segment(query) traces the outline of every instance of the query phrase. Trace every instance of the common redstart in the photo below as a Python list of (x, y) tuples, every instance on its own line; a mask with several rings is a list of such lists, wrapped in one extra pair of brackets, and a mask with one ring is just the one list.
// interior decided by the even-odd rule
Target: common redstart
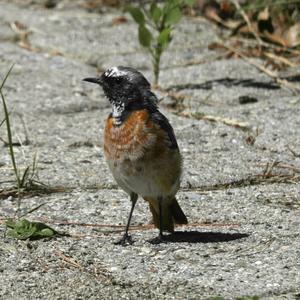
[(130, 67), (119, 66), (107, 69), (101, 76), (93, 78), (85, 78), (84, 81), (95, 83), (101, 86), (112, 107), (112, 111), (106, 121), (104, 136), (104, 153), (110, 170), (118, 185), (129, 195), (132, 204), (125, 232), (118, 244), (124, 245), (133, 243), (132, 239), (128, 232), (135, 205), (139, 195), (148, 202), (155, 226), (159, 229), (159, 236), (150, 242), (155, 243), (164, 241), (163, 231), (174, 232), (174, 224), (187, 224), (187, 219), (177, 201), (175, 196), (179, 188), (182, 169), (182, 159), (174, 133), (173, 129), (168, 120), (158, 109), (158, 100), (156, 96), (151, 90), (151, 85), (141, 73)]

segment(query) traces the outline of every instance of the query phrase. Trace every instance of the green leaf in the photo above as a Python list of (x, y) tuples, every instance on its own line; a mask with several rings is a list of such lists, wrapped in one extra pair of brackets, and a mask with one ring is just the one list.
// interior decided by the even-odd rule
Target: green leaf
[(33, 236), (36, 230), (28, 220), (24, 219), (17, 221), (11, 219), (6, 221), (6, 227), (13, 228), (6, 233), (10, 236), (21, 240), (31, 238), (29, 237)]
[(12, 71), (12, 70), (14, 66), (14, 63), (10, 68), (8, 72), (6, 74), (0, 86), (0, 91), (1, 91), (5, 84), (5, 83), (9, 76)]
[(183, 0), (169, 0), (166, 2), (166, 6), (169, 6), (167, 7), (173, 8), (180, 5), (182, 1)]
[(8, 219), (5, 223), (8, 228), (10, 228), (7, 233), (8, 235), (17, 239), (23, 240), (27, 239), (38, 238), (47, 237), (51, 237), (57, 234), (57, 232), (53, 229), (45, 224), (38, 222), (31, 222), (26, 219), (16, 220), (16, 221), (12, 219)]
[(171, 40), (171, 35), (170, 37), (171, 29), (172, 28), (167, 28), (165, 29), (161, 32), (157, 38), (157, 40), (158, 44), (162, 46), (164, 48), (168, 45)]
[(151, 17), (155, 24), (159, 24), (158, 23), (162, 15), (162, 11), (157, 5), (155, 2), (153, 2), (150, 8), (150, 13)]
[(39, 233), (40, 236), (45, 237), (51, 237), (55, 235), (57, 233), (51, 228), (44, 228), (46, 229), (42, 229)]
[(35, 236), (38, 237), (51, 237), (57, 234), (57, 233), (54, 229), (43, 223), (39, 222), (32, 222), (33, 225), (36, 229)]
[(170, 26), (171, 25), (175, 24), (180, 21), (180, 20), (182, 16), (181, 10), (177, 7), (174, 8), (168, 11), (167, 12), (165, 19), (165, 24)]
[(10, 228), (14, 228), (16, 223), (13, 219), (7, 219), (5, 222), (6, 227)]
[(126, 11), (128, 11), (131, 15), (132, 17), (135, 21), (137, 23), (140, 25), (144, 24), (145, 22), (145, 18), (142, 10), (136, 7), (132, 6), (128, 6), (126, 9)]
[(193, 6), (195, 4), (196, 0), (184, 0), (183, 3), (184, 4), (189, 6)]
[(30, 165), (29, 167), (28, 165), (24, 172), (20, 182), (20, 188), (23, 188), (25, 184), (25, 183), (27, 180), (29, 173), (30, 169)]
[(140, 44), (144, 47), (149, 48), (151, 44), (152, 36), (151, 32), (143, 25), (140, 25), (138, 30), (139, 40)]
[(0, 123), (0, 127), (3, 125), (6, 120), (5, 117)]

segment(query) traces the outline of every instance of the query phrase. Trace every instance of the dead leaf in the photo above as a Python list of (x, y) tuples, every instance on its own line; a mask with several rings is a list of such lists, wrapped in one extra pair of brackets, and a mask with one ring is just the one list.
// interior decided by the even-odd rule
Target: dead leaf
[(219, 49), (223, 50), (227, 48), (224, 47), (224, 44), (217, 42), (213, 42), (209, 44), (208, 47), (209, 50), (215, 50)]
[(231, 2), (227, 0), (225, 0), (221, 2), (220, 7), (220, 12), (219, 14), (222, 19), (226, 19), (234, 17), (235, 9)]
[(272, 33), (274, 32), (274, 28), (268, 7), (265, 8), (265, 9), (258, 14), (257, 23), (258, 31), (262, 33), (266, 31), (270, 33)]
[(120, 0), (87, 0), (79, 6), (89, 10), (95, 10), (99, 9), (104, 6), (110, 6), (115, 7), (120, 5)]
[(265, 21), (269, 19), (270, 18), (269, 7), (265, 7), (265, 9), (263, 11), (259, 12), (258, 16), (258, 20), (265, 20)]
[(273, 34), (268, 32), (264, 32), (264, 33), (260, 35), (268, 41), (273, 43), (278, 44), (284, 47), (288, 47), (288, 42), (285, 38), (278, 34)]
[(284, 36), (286, 40), (289, 47), (295, 47), (299, 45), (300, 45), (300, 21), (289, 28), (284, 34)]
[(30, 28), (24, 24), (18, 21), (13, 21), (15, 22), (11, 22), (10, 25), (11, 29), (15, 32), (16, 36), (16, 41), (17, 41), (19, 46), (29, 51), (35, 52), (39, 52), (40, 50), (39, 48), (32, 46), (30, 42), (29, 41), (29, 35), (33, 33), (32, 32)]
[(20, 47), (29, 51), (34, 52), (40, 52), (41, 50), (39, 48), (32, 46), (29, 42), (25, 40), (26, 41), (21, 41), (18, 43)]
[(63, 56), (63, 53), (58, 50), (52, 50), (49, 54), (52, 56)]
[(128, 21), (127, 18), (123, 17), (125, 16), (120, 16), (118, 17), (117, 17), (112, 20), (112, 24), (114, 25), (118, 25), (126, 23)]

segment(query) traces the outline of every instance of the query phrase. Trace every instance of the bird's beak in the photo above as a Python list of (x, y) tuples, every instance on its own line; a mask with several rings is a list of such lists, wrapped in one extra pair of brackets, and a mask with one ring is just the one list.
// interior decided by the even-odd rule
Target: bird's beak
[(98, 78), (84, 78), (83, 81), (85, 81), (98, 84), (101, 85), (102, 85), (103, 82), (101, 77), (96, 77)]

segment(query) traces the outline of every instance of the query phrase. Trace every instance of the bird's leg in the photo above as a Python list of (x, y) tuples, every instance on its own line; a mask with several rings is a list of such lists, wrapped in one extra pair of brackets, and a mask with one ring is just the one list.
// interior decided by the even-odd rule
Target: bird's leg
[(158, 199), (159, 203), (159, 216), (160, 224), (159, 228), (160, 226), (159, 231), (159, 239), (162, 240), (163, 238), (163, 224), (162, 209), (162, 198), (160, 198)]
[(151, 240), (150, 241), (151, 244), (158, 244), (164, 241), (163, 228), (163, 224), (162, 207), (162, 201), (163, 201), (162, 197), (160, 197), (158, 198), (159, 210), (159, 233), (158, 237), (155, 238)]
[(125, 246), (128, 244), (133, 244), (133, 241), (131, 237), (128, 233), (132, 216), (135, 206), (136, 203), (138, 198), (138, 195), (134, 193), (131, 193), (130, 197), (131, 203), (131, 208), (127, 223), (124, 235), (123, 236), (120, 241), (119, 241), (114, 244), (119, 245)]

